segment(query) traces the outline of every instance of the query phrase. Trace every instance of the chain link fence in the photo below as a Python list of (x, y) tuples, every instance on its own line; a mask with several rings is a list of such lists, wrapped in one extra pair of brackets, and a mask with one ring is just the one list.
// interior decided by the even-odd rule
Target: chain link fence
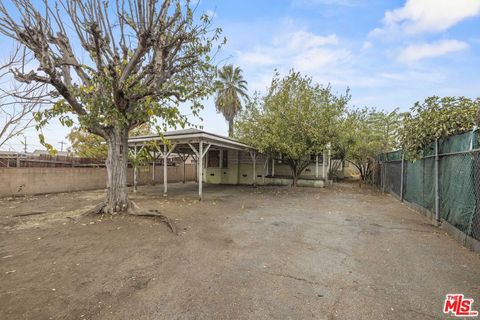
[(377, 168), (375, 186), (401, 199), (426, 209), (439, 221), (446, 221), (469, 237), (480, 240), (480, 150), (478, 146), (478, 139), (477, 130), (454, 136), (439, 140), (424, 151), (422, 157), (415, 161), (406, 161), (401, 150), (379, 156), (379, 164)]

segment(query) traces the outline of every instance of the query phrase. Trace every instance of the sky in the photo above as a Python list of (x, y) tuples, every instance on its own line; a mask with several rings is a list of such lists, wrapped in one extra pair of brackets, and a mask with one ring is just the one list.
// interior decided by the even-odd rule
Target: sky
[[(264, 92), (268, 86), (276, 69), (282, 74), (286, 74), (292, 68), (312, 77), (315, 82), (325, 85), (330, 84), (335, 92), (342, 93), (349, 87), (352, 98), (350, 105), (360, 107), (366, 106), (388, 111), (398, 108), (406, 112), (414, 103), (432, 95), (445, 96), (466, 96), (472, 98), (480, 97), (480, 0), (387, 0), (250, 0), (238, 1), (216, 0), (202, 0), (198, 10), (212, 16), (214, 26), (222, 27), (227, 43), (216, 58), (219, 65), (232, 64), (241, 68), (248, 83), (250, 93), (257, 91)], [(204, 130), (226, 135), (228, 126), (222, 116), (215, 111), (213, 96), (206, 101), (201, 116), (202, 120), (190, 117), (192, 123), (203, 125)], [(61, 141), (67, 142), (66, 136), (70, 129), (62, 127), (58, 122), (53, 121), (43, 130), (47, 141), (59, 150)], [(34, 128), (25, 133), (29, 151), (41, 148)], [(22, 150), (22, 136), (7, 144), (4, 149)], [(9, 40), (0, 37), (0, 45), (5, 48)], [(0, 52), (1, 61), (5, 60), (7, 52)], [(188, 106), (181, 108), (188, 115)]]

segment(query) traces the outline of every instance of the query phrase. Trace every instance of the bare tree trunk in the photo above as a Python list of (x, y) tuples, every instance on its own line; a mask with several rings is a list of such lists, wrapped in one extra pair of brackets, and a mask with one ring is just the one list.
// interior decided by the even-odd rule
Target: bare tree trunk
[(228, 121), (229, 127), (229, 134), (228, 132), (229, 137), (233, 137), (233, 135), (234, 129), (233, 131), (234, 124), (233, 119), (231, 119)]
[(293, 175), (292, 187), (297, 187), (298, 185), (298, 176), (296, 172), (294, 172)]
[(108, 156), (106, 161), (107, 173), (107, 195), (105, 205), (103, 212), (110, 213), (124, 212), (128, 210), (130, 205), (128, 198), (127, 179), (128, 157), (128, 130), (125, 128), (114, 128), (107, 132), (107, 137), (106, 141), (108, 148)]
[(297, 187), (298, 183), (298, 165), (296, 161), (292, 160), (291, 159), (288, 163), (292, 173), (292, 187)]

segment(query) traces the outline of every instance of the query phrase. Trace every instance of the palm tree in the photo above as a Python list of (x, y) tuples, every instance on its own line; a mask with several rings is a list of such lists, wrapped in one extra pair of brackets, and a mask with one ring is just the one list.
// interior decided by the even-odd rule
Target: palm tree
[(241, 109), (241, 100), (248, 100), (247, 87), (247, 82), (243, 79), (242, 70), (238, 67), (233, 68), (233, 65), (225, 65), (222, 69), (218, 71), (218, 77), (214, 84), (217, 92), (217, 96), (215, 102), (217, 112), (222, 113), (224, 117), (228, 122), (229, 126), (229, 136), (233, 137), (233, 122), (235, 117)]

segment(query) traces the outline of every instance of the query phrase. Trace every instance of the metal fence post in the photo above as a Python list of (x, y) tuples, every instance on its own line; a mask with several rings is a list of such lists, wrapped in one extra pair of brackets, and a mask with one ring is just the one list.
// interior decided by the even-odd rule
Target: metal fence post
[(435, 142), (435, 163), (434, 167), (435, 189), (435, 217), (437, 221), (440, 221), (439, 200), (439, 165), (438, 144), (438, 139), (436, 139)]
[(386, 178), (386, 174), (387, 162), (386, 154), (384, 154), (384, 161), (382, 161), (382, 193), (385, 193)]
[(400, 198), (403, 203), (404, 191), (404, 161), (404, 154), (402, 151), (401, 166), (401, 171), (400, 188)]

